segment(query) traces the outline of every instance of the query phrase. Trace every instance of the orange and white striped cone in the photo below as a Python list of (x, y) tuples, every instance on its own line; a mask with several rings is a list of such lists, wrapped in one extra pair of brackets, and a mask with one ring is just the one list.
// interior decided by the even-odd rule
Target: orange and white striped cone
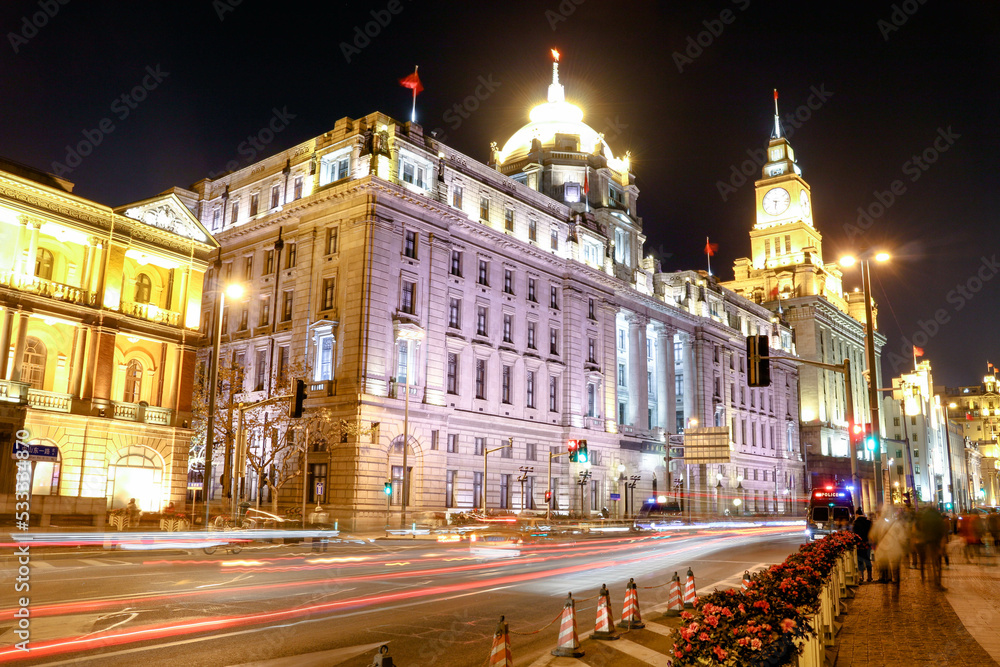
[(673, 579), (669, 582), (668, 597), (668, 608), (666, 612), (666, 616), (679, 616), (684, 607), (682, 599), (680, 579), (676, 571)]
[(685, 608), (693, 608), (696, 600), (696, 587), (693, 572), (690, 567), (686, 576), (683, 597), (683, 604)]
[(744, 591), (748, 590), (751, 579), (748, 571), (745, 571), (742, 582), (742, 590)]
[(585, 653), (580, 648), (575, 617), (575, 603), (570, 592), (565, 603), (560, 623), (559, 635), (556, 649), (551, 651), (552, 655), (560, 657), (582, 657)]
[(602, 583), (602, 588), (599, 594), (596, 617), (595, 630), (592, 636), (594, 639), (609, 640), (613, 640), (620, 639), (615, 629), (611, 611), (610, 594), (606, 586)]
[(618, 626), (620, 628), (633, 629), (631, 628), (640, 629), (646, 627), (642, 621), (638, 603), (637, 590), (637, 586), (631, 577), (627, 587), (622, 614), (622, 619)]
[(509, 631), (508, 624), (504, 621), (504, 617), (502, 614), (495, 631), (493, 643), (488, 665), (490, 667), (513, 667), (513, 662), (511, 653)]

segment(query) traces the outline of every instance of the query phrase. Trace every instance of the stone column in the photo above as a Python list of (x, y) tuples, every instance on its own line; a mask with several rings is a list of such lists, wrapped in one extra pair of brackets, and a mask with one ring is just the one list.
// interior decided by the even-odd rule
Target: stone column
[(693, 333), (685, 333), (682, 340), (683, 360), (684, 394), (683, 398), (685, 427), (690, 419), (700, 417), (697, 413), (696, 386), (695, 377), (697, 372)]
[(29, 219), (30, 237), (27, 257), (25, 259), (24, 275), (34, 276), (41, 222), (34, 219)]
[(81, 394), (82, 381), (84, 374), (84, 367), (85, 351), (87, 339), (87, 327), (80, 325), (75, 328), (71, 362), (72, 366), (69, 392), (76, 398), (80, 398)]
[(2, 325), (0, 325), (0, 380), (4, 380), (8, 379), (10, 353), (10, 349), (14, 319), (13, 313), (6, 307), (3, 312), (3, 316)]
[(674, 427), (671, 417), (675, 410), (674, 405), (674, 393), (673, 389), (674, 377), (673, 329), (660, 323), (657, 327), (657, 351), (656, 370), (657, 392), (657, 425), (667, 432), (674, 432)]
[(97, 330), (95, 334), (94, 343), (91, 347), (90, 359), (88, 364), (89, 374), (86, 384), (92, 385), (92, 398), (107, 401), (111, 399), (113, 374), (116, 372), (117, 366), (114, 362), (114, 356), (116, 332), (108, 330)]
[(16, 381), (20, 381), (22, 376), (23, 359), (26, 343), (28, 324), (30, 316), (29, 313), (21, 311), (19, 314), (18, 334), (13, 357), (13, 367), (11, 373), (11, 380)]
[(15, 240), (15, 245), (12, 257), (11, 270), (15, 273), (23, 273), (24, 251), (24, 240), (29, 218), (24, 215), (18, 217), (20, 224)]
[(630, 314), (627, 318), (629, 326), (629, 345), (628, 356), (629, 362), (627, 384), (629, 394), (628, 413), (629, 424), (637, 429), (646, 430), (648, 423), (648, 392), (646, 342), (645, 332), (648, 319), (636, 314)]

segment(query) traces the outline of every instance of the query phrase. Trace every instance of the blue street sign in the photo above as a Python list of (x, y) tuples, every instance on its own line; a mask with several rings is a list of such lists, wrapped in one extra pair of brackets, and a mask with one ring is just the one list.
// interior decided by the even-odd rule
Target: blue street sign
[[(50, 461), (54, 462), (59, 460), (59, 449), (55, 446), (51, 446), (32, 444), (28, 444), (28, 458), (20, 460), (41, 461)], [(19, 448), (23, 452), (23, 447), (18, 448), (17, 441), (12, 445), (11, 457), (17, 459), (16, 453)]]
[(616, 493), (611, 493), (610, 495), (610, 499), (613, 500), (620, 500), (620, 494)]

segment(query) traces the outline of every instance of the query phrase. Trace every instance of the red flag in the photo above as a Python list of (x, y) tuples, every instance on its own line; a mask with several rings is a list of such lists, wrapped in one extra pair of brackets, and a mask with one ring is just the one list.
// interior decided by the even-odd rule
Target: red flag
[(777, 296), (779, 292), (779, 286), (775, 285), (773, 289), (771, 290), (770, 295), (772, 297), (777, 297)]
[(414, 73), (399, 80), (401, 85), (414, 91), (414, 95), (420, 92), (424, 89), (420, 80), (417, 70), (415, 69)]
[(709, 257), (714, 256), (718, 249), (718, 244), (709, 242), (706, 236), (706, 241), (705, 252)]
[(924, 356), (924, 352), (923, 348), (915, 346), (913, 346), (913, 353), (914, 357), (923, 356)]
[(588, 194), (589, 192), (589, 168), (585, 173), (585, 177), (583, 185), (583, 190), (584, 194)]

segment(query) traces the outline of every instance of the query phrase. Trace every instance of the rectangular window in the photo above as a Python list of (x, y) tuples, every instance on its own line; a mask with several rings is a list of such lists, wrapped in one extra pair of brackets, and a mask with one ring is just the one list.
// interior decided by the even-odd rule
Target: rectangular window
[(224, 306), (222, 315), (221, 324), (221, 330), (223, 334), (229, 333), (229, 306)]
[(791, 239), (790, 235), (785, 235), (784, 240), (785, 238), (785, 252), (787, 253), (791, 253)]
[(478, 509), (481, 505), (482, 495), (482, 487), (483, 481), (482, 472), (475, 472), (473, 482), (473, 507)]
[(407, 183), (414, 183), (415, 177), (415, 167), (413, 164), (406, 162), (401, 162), (402, 180)]
[(488, 336), (487, 328), (488, 324), (488, 311), (486, 306), (477, 306), (477, 336)]
[(463, 195), (464, 191), (462, 185), (454, 185), (452, 192), (452, 203), (453, 207), (461, 209), (463, 204)]
[(239, 201), (238, 199), (233, 202), (231, 209), (231, 224), (235, 224), (238, 220), (239, 208)]
[(485, 222), (489, 222), (489, 211), (490, 203), (489, 198), (485, 196), (480, 196), (480, 216), (481, 220)]
[(447, 363), (447, 392), (450, 394), (457, 394), (458, 392), (457, 378), (458, 374), (458, 355), (455, 353), (449, 353)]
[(409, 341), (405, 340), (398, 341), (397, 362), (397, 368), (396, 379), (399, 384), (406, 384), (410, 381), (408, 375), (409, 369)]
[(528, 226), (528, 235), (529, 241), (536, 242), (537, 240), (537, 221), (533, 219), (529, 219)]
[(271, 187), (270, 209), (278, 208), (280, 201), (280, 186), (276, 184)]
[(588, 339), (588, 363), (596, 363), (596, 340), (592, 337)]
[[(510, 485), (511, 475), (506, 473), (500, 475), (500, 492), (499, 505), (501, 509), (510, 509)], [(504, 453), (509, 452), (509, 449), (505, 449), (501, 451)], [(507, 457), (505, 453), (503, 457)]]
[(454, 276), (461, 277), (462, 275), (462, 252), (454, 249), (451, 254), (450, 274)]
[(244, 302), (241, 307), (240, 314), (240, 318), (239, 327), (238, 331), (244, 331), (248, 329), (249, 306), (248, 302)]
[(451, 298), (449, 304), (449, 328), (461, 329), (461, 301), (455, 298)]
[(338, 249), (338, 244), (339, 228), (335, 227), (327, 229), (326, 239), (325, 254), (329, 255), (337, 253)]
[(511, 393), (510, 388), (511, 382), (512, 368), (508, 365), (504, 365), (502, 369), (502, 402), (509, 405), (511, 402)]
[(343, 157), (336, 164), (334, 180), (338, 180), (346, 178), (350, 175), (350, 157)]
[(447, 437), (447, 453), (457, 453), (458, 449), (458, 434), (449, 434)]
[(536, 289), (536, 279), (529, 277), (528, 280), (528, 289), (527, 300), (531, 302), (537, 302)]
[(504, 268), (504, 274), (503, 289), (504, 293), (514, 295), (513, 286), (513, 270)]
[(476, 399), (486, 399), (486, 361), (483, 359), (476, 359)]
[(618, 387), (626, 387), (627, 385), (626, 367), (624, 363), (618, 363)]
[(479, 260), (478, 267), (478, 272), (477, 281), (479, 285), (489, 286), (488, 278), (489, 262), (485, 260)]
[(559, 250), (559, 233), (558, 228), (552, 226), (550, 233), (550, 246), (552, 250)]
[(526, 403), (528, 408), (535, 408), (535, 371), (527, 371), (526, 376)]
[(292, 243), (287, 245), (287, 252), (285, 268), (288, 269), (294, 268), (296, 265), (296, 251), (297, 245), (294, 243)]
[(292, 317), (293, 297), (293, 291), (289, 290), (283, 292), (282, 315), (282, 322), (286, 322), (291, 321)]
[(503, 342), (508, 343), (512, 343), (512, 333), (513, 315), (506, 313), (503, 316)]
[(526, 443), (526, 460), (531, 461), (536, 461), (536, 443)]
[(457, 476), (457, 470), (448, 470), (446, 473), (446, 495), (445, 500), (447, 508), (455, 508), (455, 488)]
[(401, 309), (404, 313), (411, 314), (415, 314), (415, 292), (416, 284), (411, 282), (404, 281), (402, 291)]
[(527, 348), (532, 350), (536, 349), (536, 322), (528, 322), (527, 331)]
[(550, 376), (549, 381), (549, 412), (557, 412), (558, 405), (557, 402), (558, 380), (555, 376)]
[(274, 267), (275, 249), (268, 249), (265, 254), (265, 258), (264, 275), (271, 275), (274, 271)]
[(765, 238), (764, 243), (764, 250), (765, 258), (769, 256), (770, 254), (770, 240)]
[(505, 207), (504, 217), (505, 225), (505, 231), (512, 232), (514, 229), (514, 212), (513, 208)]
[(336, 279), (332, 277), (323, 279), (322, 304), (322, 310), (330, 310), (334, 307), (335, 299), (335, 288)]
[(293, 199), (296, 200), (302, 198), (303, 188), (303, 176), (296, 176), (294, 180), (293, 189)]
[(258, 326), (265, 326), (269, 325), (270, 321), (271, 297), (270, 295), (265, 295), (260, 302), (259, 319)]
[(287, 380), (290, 351), (290, 346), (278, 346), (278, 365), (276, 377), (276, 382), (278, 387), (283, 387)]
[(250, 217), (256, 216), (258, 212), (259, 208), (259, 193), (252, 193), (250, 199), (250, 206), (249, 213)]
[(244, 279), (248, 281), (252, 280), (253, 276), (253, 256), (252, 255), (245, 257), (244, 266)]
[(238, 391), (243, 392), (245, 382), (245, 354), (242, 352), (237, 352), (234, 357), (233, 366), (233, 382)]
[(319, 365), (319, 380), (333, 380), (332, 372), (333, 336), (324, 336), (320, 342)]
[(592, 320), (596, 320), (595, 313), (595, 303), (593, 298), (588, 298), (588, 318)]
[(439, 450), (439, 430), (431, 430), (431, 445), (430, 447), (433, 452)]
[(258, 350), (256, 358), (255, 369), (255, 391), (260, 391), (265, 388), (267, 365), (267, 350)]
[(558, 356), (559, 353), (558, 348), (558, 330), (550, 327), (550, 354), (553, 355)]
[(550, 308), (557, 309), (559, 308), (558, 295), (558, 288), (555, 286), (550, 286)]
[(596, 416), (596, 386), (592, 383), (588, 383), (587, 388), (587, 416), (592, 418)]
[(404, 256), (409, 258), (416, 259), (417, 255), (416, 253), (417, 249), (416, 247), (417, 243), (417, 232), (409, 230), (404, 233)]
[(212, 227), (213, 231), (218, 230), (221, 222), (221, 209), (217, 207), (213, 210), (213, 214)]
[(474, 454), (477, 456), (483, 456), (485, 448), (485, 438), (481, 437), (474, 437)]

